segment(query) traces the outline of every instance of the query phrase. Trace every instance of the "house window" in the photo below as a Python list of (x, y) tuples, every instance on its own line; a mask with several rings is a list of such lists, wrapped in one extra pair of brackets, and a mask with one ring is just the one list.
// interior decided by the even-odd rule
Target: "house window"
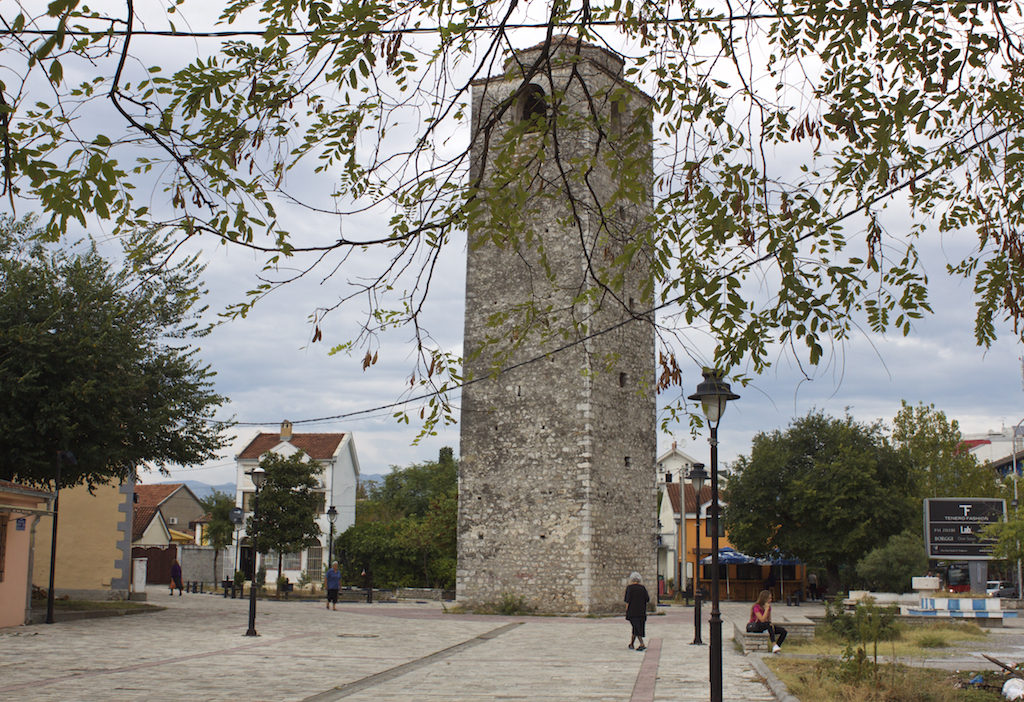
[[(710, 537), (712, 536), (712, 523), (709, 516), (704, 522), (705, 532), (705, 536)], [(718, 537), (724, 537), (725, 535), (724, 522), (721, 518), (718, 521)]]
[(243, 492), (242, 497), (242, 508), (244, 512), (252, 512), (252, 501), (254, 493), (252, 492)]
[(323, 572), (324, 568), (323, 563), (323, 550), (321, 546), (317, 545), (309, 548), (307, 555), (307, 562), (306, 571), (309, 576), (315, 582)]
[[(285, 553), (281, 559), (282, 570), (301, 570), (301, 553), (295, 552), (293, 553)], [(265, 561), (269, 570), (276, 570), (279, 557), (277, 551), (272, 550), (267, 553)]]
[(317, 504), (315, 509), (318, 514), (322, 514), (326, 513), (326, 493), (317, 493)]
[(7, 527), (8, 517), (5, 515), (0, 515), (0, 582), (4, 582), (4, 572), (7, 532)]
[(169, 517), (166, 522), (170, 525), (177, 525), (178, 521), (177, 517)]

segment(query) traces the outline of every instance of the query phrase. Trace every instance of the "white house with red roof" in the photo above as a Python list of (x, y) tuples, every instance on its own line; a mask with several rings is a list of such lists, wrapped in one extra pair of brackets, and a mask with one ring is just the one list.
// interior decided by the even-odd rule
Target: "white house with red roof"
[[(327, 513), (330, 507), (334, 506), (338, 514), (334, 527), (335, 537), (354, 524), (356, 491), (359, 474), (359, 463), (352, 433), (293, 433), (291, 423), (284, 420), (279, 433), (258, 433), (236, 457), (236, 505), (243, 509), (246, 519), (250, 516), (254, 487), (250, 475), (262, 456), (271, 452), (286, 458), (300, 451), (321, 465), (322, 471), (318, 477), (322, 494), (317, 522), (321, 530), (320, 544), (299, 553), (283, 554), (282, 574), (294, 583), (304, 570), (315, 583), (320, 581), (327, 560), (328, 544), (331, 527)], [(243, 543), (238, 567), (248, 573), (251, 565), (252, 552)], [(266, 558), (267, 582), (272, 583), (277, 577), (277, 556)], [(240, 538), (245, 539), (244, 523), (240, 530)]]
[[(686, 519), (682, 516), (680, 484), (685, 485), (687, 475), (697, 460), (677, 448), (677, 443), (673, 441), (671, 449), (659, 456), (657, 460), (656, 469), (658, 488), (660, 492), (658, 518), (658, 575), (665, 581), (671, 580), (675, 582), (685, 560), (681, 555), (686, 553), (686, 530), (679, 528), (680, 520)], [(685, 587), (690, 575), (684, 571), (681, 576)], [(691, 495), (690, 505), (691, 511), (695, 511), (694, 502)], [(692, 496), (692, 487), (687, 487)]]

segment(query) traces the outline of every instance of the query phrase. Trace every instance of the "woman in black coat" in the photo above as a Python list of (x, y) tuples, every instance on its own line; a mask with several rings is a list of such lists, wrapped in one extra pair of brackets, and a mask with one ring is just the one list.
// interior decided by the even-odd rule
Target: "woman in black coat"
[(624, 601), (627, 605), (625, 617), (632, 624), (632, 632), (628, 649), (634, 649), (634, 642), (638, 640), (639, 644), (635, 650), (642, 651), (646, 649), (643, 639), (645, 635), (645, 627), (647, 615), (647, 605), (650, 600), (647, 590), (641, 583), (641, 575), (634, 571), (630, 576), (630, 582), (625, 591)]

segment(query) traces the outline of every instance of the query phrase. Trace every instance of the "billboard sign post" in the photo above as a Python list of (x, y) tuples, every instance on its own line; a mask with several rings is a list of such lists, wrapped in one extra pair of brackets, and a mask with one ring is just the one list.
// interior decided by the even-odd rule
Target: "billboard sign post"
[(929, 498), (924, 500), (925, 541), (929, 559), (940, 560), (992, 560), (993, 540), (982, 538), (981, 531), (986, 526), (1004, 521), (1006, 513), (1005, 501), (1001, 499), (981, 498)]

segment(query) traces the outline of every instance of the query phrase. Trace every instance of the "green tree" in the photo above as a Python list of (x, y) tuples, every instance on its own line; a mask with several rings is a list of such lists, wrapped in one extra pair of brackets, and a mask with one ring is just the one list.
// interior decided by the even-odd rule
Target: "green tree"
[(453, 587), (455, 578), (457, 519), (457, 464), (451, 448), (445, 447), (440, 450), (438, 460), (400, 468), (394, 467), (381, 483), (370, 487), (368, 499), (357, 502), (355, 525), (344, 532), (338, 539), (339, 550), (344, 553), (346, 581), (358, 581), (358, 576), (364, 568), (369, 568), (376, 582), (409, 587)]
[(982, 534), (985, 538), (995, 539), (992, 554), (994, 558), (1001, 559), (1014, 563), (1020, 560), (1024, 560), (1024, 510), (1019, 509), (1008, 511), (1006, 521), (989, 525), (983, 529)]
[[(645, 200), (639, 129), (623, 128), (623, 90), (591, 95), (583, 111), (562, 109), (561, 86), (551, 80), (561, 66), (573, 66), (587, 42), (627, 52), (625, 77), (645, 88), (656, 127), (657, 199), (632, 248), (614, 262), (592, 249), (593, 282), (577, 296), (580, 307), (621, 288), (622, 271), (650, 248), (663, 313), (658, 323), (690, 345), (693, 333), (709, 335), (713, 367), (765, 370), (782, 349), (812, 366), (859, 328), (909, 335), (914, 320), (932, 311), (917, 239), (968, 238), (947, 273), (969, 282), (976, 304), (973, 334), (978, 344), (989, 345), (1006, 319), (1024, 335), (1024, 262), (1015, 244), (1024, 216), (1017, 200), (1024, 174), (1024, 91), (1014, 89), (1020, 77), (1022, 9), (1017, 3), (960, 2), (840, 3), (800, 0), (744, 4), (683, 2), (668, 13), (660, 0), (606, 3), (396, 2), (330, 3), (236, 0), (212, 4), (174, 1), (165, 14), (133, 2), (98, 11), (78, 0), (19, 4), (0, 39), (7, 76), (0, 87), (3, 191), (40, 209), (51, 240), (95, 216), (116, 234), (170, 224), (181, 241), (204, 237), (265, 255), (267, 273), (233, 312), (240, 314), (271, 289), (319, 268), (345, 289), (331, 311), (364, 303), (368, 324), (353, 338), (334, 338), (335, 348), (374, 364), (381, 332), (410, 328), (416, 355), (412, 384), (441, 390), (442, 398), (424, 405), (426, 428), (450, 416), (443, 393), (461, 382), (459, 361), (430, 340), (422, 325), (436, 262), (473, 220), (495, 222), (482, 244), (534, 252), (544, 246), (518, 213), (536, 164), (554, 161), (562, 173), (587, 172), (587, 160), (605, 157), (562, 148), (580, 134), (616, 149), (620, 184), (613, 201), (597, 202), (584, 178), (548, 182), (549, 196), (570, 202), (575, 213), (613, 226)], [(522, 66), (517, 90), (467, 126), (467, 88), (473, 79), (502, 71), (503, 48), (532, 44), (541, 33), (544, 43)], [(314, 241), (293, 236), (282, 207), (328, 216), (329, 238)], [(543, 86), (551, 109), (498, 135), (534, 85)], [(504, 312), (519, 329), (493, 341), (503, 344), (544, 314), (545, 300)], [(238, 35), (199, 43), (184, 27), (212, 28), (190, 12), (204, 12)], [(891, 233), (879, 211), (898, 205), (910, 210), (911, 224)], [(376, 213), (382, 222), (379, 236), (350, 236), (358, 224)], [(175, 65), (155, 67), (141, 47), (155, 41)], [(322, 307), (315, 304), (313, 339), (330, 338)], [(303, 185), (307, 178), (331, 179), (322, 201)], [(667, 383), (680, 382), (671, 346), (663, 356)], [(469, 173), (470, 151), (486, 147), (494, 156)], [(152, 208), (148, 194), (162, 188), (168, 203)], [(567, 324), (586, 324), (587, 316), (570, 309)], [(156, 27), (173, 35), (156, 39), (138, 34)]]
[(219, 582), (217, 562), (221, 552), (233, 541), (235, 526), (230, 517), (231, 510), (235, 508), (235, 501), (234, 497), (214, 489), (212, 494), (200, 500), (210, 517), (204, 534), (206, 539), (205, 545), (211, 546), (214, 550), (214, 571), (213, 582)]
[(793, 421), (785, 432), (759, 433), (754, 438), (750, 456), (740, 456), (726, 486), (725, 526), (731, 542), (740, 550), (752, 554), (767, 554), (776, 549), (812, 564), (821, 564), (828, 573), (830, 590), (840, 589), (840, 566), (851, 565), (892, 536), (919, 523), (920, 508), (911, 471), (904, 456), (889, 444), (880, 424), (861, 424), (848, 416), (839, 420), (814, 411)]
[(922, 533), (919, 529), (911, 529), (891, 537), (886, 544), (867, 553), (856, 565), (856, 573), (871, 590), (885, 592), (910, 592), (912, 583), (912, 577), (923, 574), (929, 566)]
[(298, 551), (318, 543), (320, 528), (316, 521), (320, 500), (316, 491), (319, 486), (318, 476), (322, 471), (321, 465), (316, 461), (307, 458), (304, 452), (298, 451), (287, 458), (271, 452), (261, 458), (259, 464), (266, 472), (265, 481), (258, 494), (256, 507), (257, 521), (252, 514), (248, 519), (247, 533), (256, 534), (255, 547), (259, 553), (266, 554), (272, 549), (278, 553), (278, 574), (281, 570), (283, 554)]
[(935, 409), (934, 405), (919, 404), (915, 407), (902, 400), (900, 411), (893, 420), (892, 443), (904, 455), (915, 477), (920, 498), (939, 497), (995, 497), (1000, 495), (1002, 488), (997, 476), (991, 468), (979, 464), (974, 455), (961, 447), (962, 437), (956, 420), (949, 421), (943, 412)]
[(38, 243), (31, 219), (16, 220), (0, 215), (0, 419), (5, 431), (0, 447), (0, 478), (43, 485), (53, 481), (55, 451), (71, 451), (77, 462), (62, 465), (61, 485), (94, 484), (130, 479), (146, 463), (163, 470), (170, 464), (193, 465), (214, 457), (223, 443), (222, 426), (210, 420), (225, 399), (213, 392), (212, 373), (189, 344), (204, 333), (198, 326), (196, 304), (204, 292), (198, 281), (203, 269), (192, 260), (164, 267), (169, 243), (155, 233), (136, 234), (132, 242), (144, 256), (116, 268), (90, 247), (76, 253)]
[(383, 478), (380, 484), (373, 485), (369, 491), (369, 500), (385, 506), (396, 514), (403, 516), (423, 516), (427, 514), (435, 498), (446, 493), (454, 491), (457, 479), (457, 466), (451, 447), (444, 447), (440, 449), (438, 461), (411, 465), (402, 469), (395, 468)]

